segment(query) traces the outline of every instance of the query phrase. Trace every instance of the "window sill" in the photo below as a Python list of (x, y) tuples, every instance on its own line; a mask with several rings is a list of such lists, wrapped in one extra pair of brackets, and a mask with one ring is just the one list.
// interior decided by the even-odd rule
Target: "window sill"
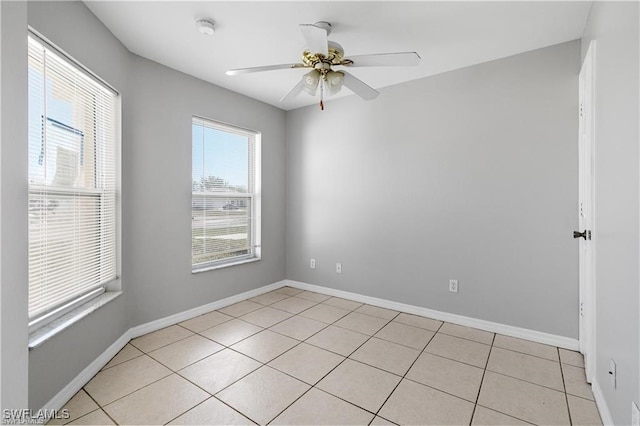
[(262, 259), (259, 257), (254, 257), (252, 258), (244, 259), (233, 262), (215, 265), (205, 266), (192, 270), (192, 274), (195, 274), (208, 271), (225, 268), (227, 267), (239, 265), (256, 262)]
[(108, 291), (71, 311), (61, 317), (38, 329), (29, 335), (29, 342), (28, 346), (29, 350), (33, 350), (48, 340), (93, 312), (121, 295), (123, 291)]

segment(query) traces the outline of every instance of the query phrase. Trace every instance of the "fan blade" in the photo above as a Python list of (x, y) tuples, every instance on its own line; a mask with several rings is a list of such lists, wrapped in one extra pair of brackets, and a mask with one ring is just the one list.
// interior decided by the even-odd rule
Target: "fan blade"
[(300, 24), (300, 28), (303, 36), (306, 42), (308, 50), (315, 54), (321, 54), (327, 57), (328, 53), (328, 38), (327, 30), (323, 28), (318, 27), (312, 24)]
[(401, 52), (397, 53), (377, 54), (360, 55), (352, 56), (342, 61), (342, 65), (353, 67), (380, 66), (416, 66), (420, 63), (421, 57), (415, 52)]
[(344, 85), (353, 92), (362, 98), (366, 100), (370, 100), (375, 98), (380, 94), (378, 92), (356, 77), (349, 73), (345, 71), (341, 71), (344, 75)]
[(306, 65), (299, 63), (295, 63), (293, 64), (283, 64), (263, 66), (246, 68), (233, 69), (226, 71), (226, 74), (231, 76), (236, 75), (250, 73), (268, 71), (284, 69), (304, 68)]
[(287, 102), (291, 100), (296, 97), (296, 96), (302, 92), (304, 85), (304, 77), (305, 79), (304, 75), (301, 80), (282, 98), (280, 100), (281, 104), (283, 102)]

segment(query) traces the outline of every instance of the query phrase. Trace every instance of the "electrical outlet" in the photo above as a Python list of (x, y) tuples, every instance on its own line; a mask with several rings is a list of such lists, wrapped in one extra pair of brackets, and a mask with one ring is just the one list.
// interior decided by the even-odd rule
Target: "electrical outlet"
[(458, 280), (454, 280), (452, 279), (450, 280), (449, 281), (449, 292), (457, 293), (458, 291)]
[(336, 263), (336, 273), (341, 274), (342, 272), (342, 267), (341, 263)]
[(631, 425), (634, 426), (640, 426), (640, 410), (636, 404), (632, 401), (632, 414)]
[(314, 259), (310, 259), (310, 267), (311, 269), (315, 269), (316, 267), (316, 260)]
[(610, 366), (609, 373), (613, 389), (617, 389), (617, 383), (616, 381), (617, 377), (616, 364), (613, 359), (610, 359)]

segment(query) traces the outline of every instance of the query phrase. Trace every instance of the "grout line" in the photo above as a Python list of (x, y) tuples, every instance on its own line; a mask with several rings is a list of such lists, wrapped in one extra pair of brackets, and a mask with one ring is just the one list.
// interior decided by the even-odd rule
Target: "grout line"
[[(292, 295), (280, 293), (286, 297), (266, 305), (247, 299), (246, 300), (261, 306), (258, 308), (238, 316), (234, 316), (218, 310), (213, 310), (200, 315), (204, 315), (214, 312), (218, 312), (229, 317), (229, 318), (222, 322), (198, 332), (189, 329), (179, 324), (173, 324), (189, 331), (190, 335), (154, 349), (152, 351), (146, 352), (131, 343), (132, 339), (128, 343), (142, 352), (142, 354), (117, 364), (110, 366), (109, 369), (141, 357), (145, 355), (150, 359), (169, 369), (172, 373), (167, 375), (106, 404), (109, 405), (136, 392), (154, 384), (174, 374), (206, 392), (210, 397), (190, 408), (172, 419), (172, 421), (199, 406), (211, 398), (214, 398), (255, 423), (255, 421), (234, 407), (219, 398), (215, 396), (264, 367), (268, 367), (309, 386), (309, 388), (271, 419), (268, 423), (272, 422), (279, 416), (288, 409), (305, 395), (313, 388), (337, 398), (374, 416), (370, 423), (379, 417), (379, 413), (403, 381), (407, 380), (436, 390), (460, 399), (464, 401), (471, 402), (456, 395), (451, 394), (434, 387), (416, 381), (406, 377), (408, 373), (413, 367), (419, 358), (425, 353), (447, 359), (456, 362), (460, 361), (436, 354), (432, 354), (426, 350), (438, 333), (444, 334), (448, 336), (482, 344), (490, 347), (489, 354), (486, 359), (480, 384), (471, 416), (472, 421), (478, 405), (479, 398), (487, 371), (498, 374), (517, 380), (553, 390), (559, 391), (555, 389), (505, 374), (492, 371), (487, 369), (490, 357), (494, 347), (522, 354), (531, 356), (560, 364), (561, 373), (566, 404), (568, 411), (568, 396), (564, 377), (563, 366), (559, 354), (559, 348), (555, 347), (558, 357), (558, 361), (553, 360), (528, 353), (521, 352), (507, 348), (502, 348), (495, 346), (495, 342), (497, 334), (492, 332), (493, 336), (490, 344), (485, 343), (459, 336), (454, 335), (441, 330), (446, 322), (441, 322), (435, 331), (431, 329), (416, 326), (398, 321), (394, 321), (402, 314), (398, 312), (391, 318), (382, 318), (378, 316), (358, 311), (361, 307), (370, 305), (363, 304), (351, 309), (345, 308), (341, 306), (334, 306), (326, 302), (334, 297), (330, 297), (321, 301), (306, 299), (301, 296), (296, 298), (315, 304), (297, 313), (288, 312), (273, 305), (283, 301), (291, 299), (304, 292), (299, 292)], [(231, 347), (260, 333), (267, 330), (277, 334), (294, 340), (296, 344), (265, 363), (259, 360), (254, 360), (260, 365), (252, 370), (212, 394), (195, 383), (180, 374), (179, 371), (220, 353), (225, 349), (227, 349), (253, 360), (254, 358)], [(352, 351), (348, 355), (336, 354), (342, 357), (342, 360), (313, 384), (309, 384), (294, 376), (269, 365), (269, 363), (285, 354), (304, 343), (331, 353), (336, 353), (328, 349), (309, 343), (308, 340), (327, 329), (332, 325), (338, 328), (362, 335), (367, 338)], [(317, 385), (344, 363), (348, 359), (353, 362), (357, 362), (395, 376), (400, 377), (400, 379), (393, 389), (387, 396), (376, 412), (373, 412), (357, 405), (352, 402), (317, 387)], [(375, 337), (383, 341), (409, 348), (420, 352), (402, 376), (387, 371), (383, 369), (352, 358), (350, 357)], [(222, 346), (223, 348), (189, 364), (175, 371), (148, 354), (164, 347), (180, 342), (194, 335), (203, 337)], [(375, 335), (391, 323), (399, 324), (434, 333), (421, 350), (382, 338)], [(213, 328), (229, 322), (235, 319), (259, 328), (260, 330), (252, 334), (229, 345), (224, 344), (201, 334)], [(297, 316), (324, 324), (322, 328), (302, 340), (287, 335), (271, 329), (271, 328)], [(376, 330), (373, 334), (367, 334), (335, 324), (355, 312), (369, 317), (387, 321), (384, 325)], [(241, 317), (257, 311), (266, 307), (270, 307), (279, 311), (287, 313), (290, 316), (267, 327), (254, 324), (240, 318)], [(331, 323), (326, 323), (313, 318), (304, 317), (301, 313), (321, 305), (347, 311), (346, 313)], [(98, 406), (110, 419), (117, 423), (91, 395), (83, 387), (82, 389)], [(517, 418), (508, 414), (500, 413), (512, 418), (517, 419)], [(160, 331), (158, 330), (139, 337), (142, 337)], [(465, 363), (461, 363), (478, 368), (478, 366)], [(414, 315), (419, 318), (429, 318), (418, 315)], [(83, 417), (95, 411), (94, 410), (83, 415)], [(587, 401), (593, 401), (586, 398), (579, 397)], [(569, 411), (569, 419), (571, 422), (571, 414)], [(104, 368), (96, 375), (105, 370)], [(242, 303), (242, 301), (236, 303)]]
[(206, 393), (210, 396), (199, 403), (192, 407), (184, 411), (172, 418), (164, 424), (168, 424), (175, 420), (179, 417), (185, 414), (191, 410), (203, 404), (207, 401), (214, 397), (209, 393), (208, 392)]
[(218, 398), (214, 396), (211, 397), (232, 409), (233, 410), (238, 413), (242, 416), (246, 418), (250, 421), (254, 423), (255, 425), (259, 425), (260, 424), (256, 421), (255, 421), (248, 416), (243, 413), (236, 408), (227, 403), (219, 398)]
[(104, 412), (106, 416), (112, 420), (116, 425), (118, 424), (103, 408), (94, 397), (90, 395), (88, 391), (83, 387), (81, 390), (96, 404), (98, 408), (95, 410), (93, 410), (89, 413), (87, 413), (77, 419), (71, 421), (67, 423), (67, 424), (80, 419), (88, 414), (95, 412), (98, 409)]
[[(453, 337), (477, 343), (482, 344), (486, 346), (492, 346), (492, 343), (487, 343), (481, 342), (476, 340), (461, 336), (448, 333), (444, 331), (439, 331), (440, 334), (446, 335), (450, 337)], [(490, 333), (494, 335), (492, 338), (492, 342), (493, 342), (496, 333)]]
[[(130, 344), (145, 354), (152, 352), (170, 345), (186, 339), (198, 333), (196, 333), (184, 327), (178, 325), (177, 323), (173, 325), (169, 326), (159, 330), (137, 337), (133, 339), (129, 340), (128, 344)], [(150, 335), (174, 326), (176, 326), (188, 331), (190, 335), (180, 338), (176, 340), (152, 349), (146, 351), (132, 343), (134, 340)]]
[[(359, 408), (365, 409), (356, 405), (337, 396), (316, 387), (316, 385), (326, 377), (348, 359), (348, 356), (346, 357), (340, 354), (336, 354), (344, 358), (328, 372), (307, 389), (304, 393), (297, 398), (288, 405), (266, 424), (268, 424), (272, 422), (285, 411), (306, 394), (312, 389), (316, 389), (338, 398), (346, 402)], [(274, 359), (279, 357), (305, 342), (312, 337), (324, 330), (350, 313), (354, 310), (348, 311), (347, 314), (340, 317), (333, 322), (328, 324), (322, 329), (313, 334), (303, 341), (300, 341), (298, 344), (284, 352)], [(300, 379), (266, 364), (269, 367), (305, 384), (310, 385)], [(371, 336), (354, 350), (351, 354), (357, 350), (373, 337)], [(329, 352), (334, 353), (318, 346), (312, 345), (322, 350), (326, 350)], [(311, 319), (319, 322), (323, 322), (311, 318), (303, 317), (304, 318)], [(319, 304), (317, 304), (307, 309), (311, 309)], [(334, 308), (343, 309), (336, 307)], [(369, 412), (369, 410), (364, 410)], [(268, 362), (274, 361), (272, 360)]]
[[(569, 407), (568, 398), (565, 380), (564, 377), (564, 373), (562, 365), (562, 363), (561, 362), (559, 367), (563, 385), (565, 401), (567, 411), (570, 425), (573, 425), (573, 421), (571, 415), (571, 413)], [(561, 360), (559, 350), (559, 348), (555, 348), (557, 349), (559, 359)]]
[(496, 335), (495, 336), (495, 332), (494, 335), (492, 339), (491, 346), (489, 353), (486, 360), (481, 379), (480, 384), (474, 405), (471, 418), (470, 421), (470, 425), (473, 420), (478, 403), (481, 390), (484, 383), (484, 379), (487, 369), (490, 357), (491, 357), (491, 353), (494, 347), (493, 344), (494, 344)]
[(493, 411), (500, 414), (514, 419), (527, 424), (536, 426), (535, 425), (537, 424), (530, 422), (532, 421), (525, 420), (521, 418), (516, 417), (510, 414), (505, 413), (497, 410), (494, 408), (488, 407), (481, 404), (477, 404), (477, 406)]
[[(348, 357), (355, 353), (355, 352), (373, 338), (372, 334), (361, 344), (353, 350), (350, 354), (345, 357), (344, 355), (338, 354), (343, 357), (342, 361), (332, 368), (313, 385), (302, 395), (290, 404), (275, 417), (270, 421), (272, 421), (285, 411), (299, 399), (305, 394), (309, 392), (310, 390), (314, 388), (322, 392), (326, 393), (335, 397), (349, 404), (364, 410), (369, 413), (374, 414), (374, 419), (376, 414), (365, 408), (357, 405), (350, 401), (344, 399), (337, 395), (335, 395), (325, 390), (316, 387), (316, 385), (329, 375), (341, 365), (349, 358), (352, 362), (359, 362)], [(331, 324), (328, 324), (326, 328), (343, 318), (350, 313), (355, 312), (352, 310), (345, 315), (339, 318)], [(312, 345), (320, 349), (328, 351), (327, 349)], [(392, 320), (388, 320), (386, 325)], [(289, 374), (282, 372), (285, 374), (289, 375)], [(329, 351), (330, 352), (334, 353), (333, 351)], [(300, 379), (295, 378), (299, 381)], [(312, 337), (311, 335), (308, 339)], [(380, 369), (381, 371), (385, 370)], [(358, 333), (361, 334), (363, 333)], [(375, 368), (377, 367), (372, 367)], [(281, 370), (276, 370), (279, 371)], [(307, 382), (302, 382), (305, 383)]]
[[(103, 405), (99, 404), (90, 394), (86, 389), (86, 384), (83, 388), (87, 394), (98, 404), (101, 409), (132, 394), (140, 390), (160, 381), (170, 376), (175, 373), (171, 370), (151, 357), (146, 353), (141, 356), (134, 359), (144, 356), (148, 357), (151, 361), (160, 364), (164, 368), (169, 369), (170, 373), (155, 380), (120, 397)], [(96, 377), (100, 373), (97, 373), (87, 384)], [(129, 362), (128, 360), (124, 363)], [(119, 364), (121, 365), (125, 363)]]
[(565, 393), (565, 392), (554, 388), (536, 383), (520, 378), (516, 377), (503, 373), (491, 370), (486, 370), (494, 374), (496, 374), (502, 376), (532, 385), (540, 387), (546, 389), (554, 391), (560, 393)]
[[(405, 378), (408, 373), (413, 367), (424, 351), (424, 349), (420, 353), (401, 377), (397, 384), (377, 410), (375, 414), (377, 416), (382, 409), (399, 386)], [(433, 339), (437, 333), (436, 331), (431, 337), (425, 346), (425, 349)], [(441, 325), (438, 329), (442, 328), (442, 323)]]
[[(545, 357), (533, 354), (521, 351), (510, 348), (503, 347), (495, 345), (493, 345), (497, 348), (502, 350), (506, 350), (520, 354), (522, 354), (541, 359), (551, 362), (556, 362), (554, 363), (560, 364), (559, 360), (554, 359), (550, 359)], [(558, 348), (556, 347), (551, 347), (556, 349)], [(535, 343), (537, 342), (533, 342), (531, 343)], [(550, 345), (545, 345), (548, 346)]]

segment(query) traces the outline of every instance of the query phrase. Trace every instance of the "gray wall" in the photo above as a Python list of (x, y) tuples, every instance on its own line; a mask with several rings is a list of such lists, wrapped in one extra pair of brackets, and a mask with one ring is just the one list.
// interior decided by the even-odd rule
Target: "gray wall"
[[(577, 78), (579, 69), (580, 41), (574, 41), (384, 89), (376, 101), (367, 103), (354, 96), (329, 102), (323, 112), (314, 106), (290, 112), (287, 118), (287, 278), (386, 299), (574, 338), (578, 338), (578, 245), (570, 236), (577, 223)], [(459, 279), (459, 294), (448, 293), (448, 279)], [(335, 274), (335, 262), (343, 262), (343, 274)], [(309, 269), (309, 258), (317, 259), (317, 270)]]
[(0, 107), (2, 120), (0, 135), (0, 230), (0, 297), (0, 363), (1, 389), (0, 409), (19, 409), (27, 407), (27, 377), (28, 373), (27, 352), (28, 331), (27, 324), (27, 238), (27, 193), (26, 189), (27, 157), (27, 77), (25, 71), (27, 67), (26, 57), (27, 45), (26, 33), (27, 5), (22, 2), (0, 2), (1, 17), (0, 38), (2, 57), (0, 64), (0, 90), (2, 94)]
[[(29, 352), (29, 407), (36, 409), (40, 408), (66, 385), (129, 328), (125, 308), (125, 294), (69, 328), (41, 346)], [(130, 72), (131, 55), (81, 2), (28, 2), (28, 24), (39, 33), (101, 77), (119, 91), (122, 100), (123, 116), (127, 115), (129, 94), (127, 78)], [(125, 130), (122, 143), (125, 147), (129, 142)], [(123, 272), (123, 282), (129, 284), (126, 271)], [(26, 240), (25, 234), (19, 237)], [(26, 142), (23, 148), (26, 154)], [(26, 182), (26, 174), (22, 179)]]
[[(143, 323), (261, 286), (285, 279), (285, 240), (284, 236), (285, 186), (285, 113), (281, 110), (193, 78), (139, 57), (135, 57), (131, 80), (129, 134), (130, 140), (124, 152), (123, 164), (124, 246), (124, 267), (130, 284), (126, 288), (129, 317), (132, 325)], [(194, 114), (262, 132), (262, 261), (195, 274), (191, 272), (191, 119)]]
[[(640, 346), (639, 260), (640, 256), (639, 209), (640, 174), (638, 117), (639, 113), (639, 6), (637, 2), (595, 2), (583, 37), (583, 55), (591, 40), (596, 40), (595, 159), (595, 231), (594, 236), (596, 251), (596, 377), (616, 425), (631, 424), (631, 400), (640, 405)], [(609, 359), (614, 359), (617, 364), (618, 387), (614, 390), (609, 379)]]
[[(276, 108), (198, 80), (131, 54), (81, 2), (28, 2), (28, 24), (115, 87), (121, 93), (122, 107), (122, 257), (121, 274), (123, 295), (29, 353), (29, 406), (36, 409), (41, 407), (129, 328), (144, 323), (284, 279), (285, 275), (284, 213), (285, 209), (285, 113)], [(191, 275), (190, 253), (191, 183), (191, 118), (194, 114), (258, 130), (263, 132), (263, 259), (259, 262)], [(20, 169), (3, 167), (3, 182), (26, 181), (26, 125), (23, 121), (25, 136), (16, 146), (25, 159)], [(8, 242), (26, 244), (26, 218), (23, 207), (17, 205), (25, 228), (15, 227)], [(12, 329), (25, 328), (21, 336), (25, 342), (17, 359), (26, 364), (26, 297), (24, 319), (11, 324)], [(27, 281), (25, 257), (22, 268), (11, 269), (20, 273), (19, 285)], [(26, 61), (26, 44), (24, 40), (15, 50)], [(19, 374), (20, 380), (6, 382), (12, 385), (26, 381), (26, 374)], [(26, 62), (18, 77), (25, 78)], [(22, 21), (22, 33), (27, 25)]]

